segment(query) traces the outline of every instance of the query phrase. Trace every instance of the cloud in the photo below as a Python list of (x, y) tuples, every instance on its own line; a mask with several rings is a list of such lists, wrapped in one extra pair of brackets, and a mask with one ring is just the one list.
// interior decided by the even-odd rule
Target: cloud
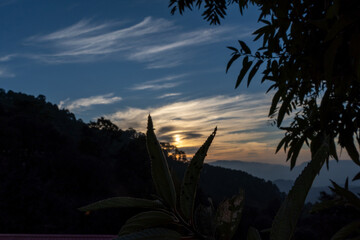
[(18, 54), (10, 54), (0, 57), (0, 62), (5, 62), (9, 61), (14, 58), (18, 56)]
[(161, 99), (171, 97), (178, 96), (182, 94), (180, 93), (166, 93), (168, 94), (164, 94), (156, 98)]
[(109, 94), (94, 96), (86, 98), (82, 98), (72, 101), (70, 101), (70, 99), (63, 100), (65, 101), (60, 101), (59, 106), (59, 108), (64, 108), (73, 111), (82, 110), (90, 107), (94, 105), (100, 105), (111, 104), (122, 100), (122, 98), (120, 97), (113, 97), (114, 93), (109, 93)]
[(132, 90), (156, 90), (172, 88), (181, 84), (183, 83), (179, 81), (175, 82), (168, 82), (170, 81), (178, 79), (182, 77), (186, 76), (186, 74), (182, 74), (178, 75), (172, 75), (157, 79), (148, 81), (146, 81), (140, 84), (136, 84), (129, 88)]
[[(269, 162), (285, 163), (285, 155), (282, 153), (275, 155), (275, 150), (279, 140), (283, 136), (283, 132), (269, 125), (268, 112), (271, 101), (271, 96), (260, 94), (247, 94), (249, 95), (229, 96), (216, 96), (171, 103), (155, 108), (150, 107), (146, 108), (128, 108), (106, 116), (117, 124), (122, 128), (133, 127), (138, 130), (144, 132), (146, 131), (146, 117), (150, 113), (153, 119), (157, 135), (160, 141), (169, 141), (186, 151), (190, 158), (194, 153), (194, 149), (199, 148), (217, 125), (218, 133), (208, 155), (207, 160), (222, 160), (220, 159)], [(308, 160), (307, 156), (303, 155), (299, 157), (299, 162)], [(178, 135), (180, 141), (175, 141), (174, 135)]]
[[(103, 58), (116, 58), (120, 60), (130, 60), (145, 63), (147, 68), (151, 69), (175, 67), (183, 63), (186, 54), (191, 54), (191, 52), (185, 53), (183, 50), (191, 47), (210, 44), (221, 41), (235, 35), (230, 34), (235, 29), (230, 27), (202, 28), (191, 31), (187, 31), (179, 28), (173, 22), (160, 18), (145, 17), (142, 21), (128, 26), (124, 26), (125, 23), (115, 22), (96, 23), (89, 20), (82, 20), (72, 25), (45, 35), (39, 35), (32, 36), (26, 39), (25, 44), (37, 46), (40, 52), (36, 53), (23, 55), (23, 57), (27, 57), (50, 63), (62, 63), (86, 61), (97, 61)], [(242, 29), (244, 35), (250, 35), (251, 31)]]
[(8, 71), (8, 69), (4, 67), (0, 67), (0, 78), (11, 78), (15, 77), (15, 74)]

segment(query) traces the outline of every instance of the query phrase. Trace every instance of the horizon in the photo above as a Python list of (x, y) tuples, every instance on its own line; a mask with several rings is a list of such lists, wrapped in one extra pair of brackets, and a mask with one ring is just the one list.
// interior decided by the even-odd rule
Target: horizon
[[(92, 121), (102, 116), (109, 119), (123, 129), (132, 128), (144, 133), (147, 114), (152, 115), (159, 140), (169, 142), (186, 152), (190, 158), (217, 125), (218, 132), (214, 142), (208, 153), (207, 161), (238, 159), (244, 161), (288, 165), (284, 151), (275, 154), (276, 146), (283, 136), (283, 132), (271, 125), (268, 115), (272, 94), (264, 94), (269, 85), (260, 83), (260, 74), (255, 75), (253, 84), (247, 89), (243, 84), (239, 89), (234, 90), (237, 73), (235, 66), (225, 75), (225, 68), (231, 52), (225, 47), (238, 45), (237, 40), (241, 39), (254, 48), (251, 34), (260, 24), (255, 24), (258, 10), (251, 6), (244, 17), (240, 17), (237, 8), (232, 8), (227, 17), (220, 26), (210, 26), (202, 19), (200, 11), (187, 12), (185, 16), (171, 15), (166, 1), (107, 1), (106, 3), (93, 0), (66, 0), (59, 2), (51, 2), (43, 0), (28, 1), (6, 0), (0, 4), (1, 21), (0, 80), (4, 89), (34, 95), (44, 94), (49, 102), (55, 103), (61, 108), (67, 109), (86, 122)], [(311, 156), (306, 148), (299, 156), (297, 164), (307, 161)]]

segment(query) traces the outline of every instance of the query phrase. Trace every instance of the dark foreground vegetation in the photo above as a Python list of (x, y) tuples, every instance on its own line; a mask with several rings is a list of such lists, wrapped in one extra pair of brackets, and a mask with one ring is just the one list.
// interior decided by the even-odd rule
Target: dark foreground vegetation
[[(146, 149), (145, 135), (132, 129), (122, 130), (108, 120), (102, 118), (88, 124), (76, 119), (74, 115), (66, 110), (59, 110), (57, 106), (46, 101), (44, 96), (35, 97), (20, 93), (0, 91), (0, 174), (0, 233), (99, 233), (116, 234), (124, 222), (138, 210), (116, 209), (87, 213), (82, 213), (76, 209), (92, 202), (115, 196), (125, 196), (151, 198), (154, 192), (150, 171), (150, 162)], [(215, 206), (223, 200), (239, 193), (241, 189), (245, 191), (245, 204), (239, 230), (243, 236), (250, 225), (260, 230), (269, 228), (284, 196), (279, 191), (275, 185), (243, 172), (205, 165), (200, 178), (200, 187), (197, 197), (197, 203), (209, 204), (207, 198), (211, 197)], [(305, 209), (294, 239), (328, 239), (343, 225), (358, 217), (350, 207), (339, 207), (315, 214), (308, 214), (311, 207), (309, 204)], [(169, 165), (181, 180), (186, 167), (186, 163), (175, 161), (169, 156)], [(331, 196), (323, 195), (323, 199), (331, 199)], [(265, 239), (267, 234), (263, 232)]]

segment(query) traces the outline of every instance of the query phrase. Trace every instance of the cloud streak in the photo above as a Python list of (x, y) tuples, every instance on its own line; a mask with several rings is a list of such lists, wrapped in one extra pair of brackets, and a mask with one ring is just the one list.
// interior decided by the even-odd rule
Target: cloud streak
[(15, 77), (15, 74), (8, 71), (8, 69), (4, 67), (0, 67), (0, 78), (11, 78)]
[(72, 101), (69, 99), (64, 100), (59, 102), (59, 108), (63, 108), (67, 109), (71, 111), (76, 111), (83, 110), (95, 105), (102, 105), (111, 104), (122, 100), (122, 98), (120, 97), (113, 96), (114, 94), (112, 93), (111, 93), (103, 95), (93, 96), (86, 98), (82, 98)]
[(175, 26), (173, 22), (161, 18), (157, 19), (151, 17), (147, 17), (139, 22), (129, 26), (124, 26), (124, 23), (115, 22), (99, 23), (93, 23), (89, 20), (82, 20), (72, 25), (45, 35), (36, 35), (28, 38), (25, 43), (29, 45), (37, 46), (40, 52), (26, 55), (28, 57), (50, 63), (61, 63), (85, 61), (97, 61), (102, 58), (110, 57), (125, 60), (130, 60), (145, 63), (147, 68), (167, 68), (176, 66), (182, 64), (184, 54), (182, 50), (187, 47), (210, 44), (224, 40), (234, 28), (227, 27), (199, 29), (192, 31), (184, 31)]
[[(275, 156), (275, 148), (282, 133), (274, 127), (269, 126), (267, 115), (271, 97), (261, 94), (250, 94), (252, 95), (228, 96), (216, 96), (172, 103), (155, 108), (128, 108), (107, 116), (122, 128), (132, 127), (144, 132), (146, 124), (146, 117), (150, 113), (153, 118), (159, 139), (163, 141), (170, 141), (186, 151), (191, 156), (197, 147), (201, 146), (206, 137), (210, 134), (215, 126), (218, 126), (218, 134), (210, 150), (207, 160), (218, 160), (222, 159), (251, 161), (255, 161), (284, 163), (284, 154), (280, 153)], [(175, 135), (181, 141), (175, 141)]]
[(183, 77), (187, 75), (185, 74), (182, 74), (178, 75), (172, 75), (157, 79), (148, 81), (146, 81), (140, 84), (136, 84), (129, 88), (132, 90), (156, 90), (172, 88), (182, 84), (182, 82), (181, 81), (173, 82), (172, 81)]

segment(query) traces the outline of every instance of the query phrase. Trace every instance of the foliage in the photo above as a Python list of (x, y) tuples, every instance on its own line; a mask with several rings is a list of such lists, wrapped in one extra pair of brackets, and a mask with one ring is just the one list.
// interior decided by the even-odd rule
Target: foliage
[[(156, 200), (134, 199), (134, 201), (129, 201), (122, 197), (104, 200), (79, 209), (83, 211), (91, 211), (106, 207), (152, 207), (153, 210), (141, 213), (129, 219), (121, 229), (119, 235), (118, 240), (132, 239), (180, 239), (182, 235), (183, 238), (200, 239), (214, 239), (227, 240), (232, 238), (236, 231), (239, 224), (243, 207), (244, 197), (243, 192), (236, 196), (221, 203), (216, 213), (200, 205), (195, 211), (195, 200), (198, 182), (205, 157), (210, 146), (216, 134), (216, 128), (206, 141), (196, 153), (192, 159), (185, 173), (181, 186), (180, 196), (178, 196), (168, 165), (167, 160), (164, 155), (161, 147), (155, 135), (151, 117), (149, 115), (147, 130), (147, 148), (150, 156), (153, 181), (157, 193)], [(205, 215), (209, 218), (209, 226), (203, 226)]]
[[(287, 159), (291, 161), (291, 169), (295, 166), (298, 155), (304, 144), (311, 142), (312, 162), (319, 162), (315, 157), (325, 143), (327, 150), (322, 154), (321, 161), (328, 163), (329, 155), (338, 160), (336, 150), (335, 139), (337, 139), (341, 148), (345, 148), (352, 160), (360, 166), (359, 152), (354, 143), (354, 136), (360, 146), (360, 49), (358, 43), (360, 39), (360, 2), (356, 0), (349, 0), (345, 1), (335, 0), (316, 1), (306, 0), (285, 1), (279, 0), (270, 1), (262, 0), (221, 0), (217, 1), (207, 0), (171, 0), (169, 5), (173, 14), (178, 10), (181, 15), (187, 7), (190, 11), (194, 6), (200, 10), (204, 2), (203, 16), (205, 20), (215, 25), (220, 23), (220, 19), (225, 17), (228, 5), (239, 5), (240, 13), (251, 4), (256, 6), (260, 9), (258, 21), (264, 25), (253, 33), (255, 41), (261, 41), (260, 46), (254, 53), (243, 41), (239, 41), (239, 48), (233, 47), (227, 47), (233, 52), (225, 71), (228, 71), (235, 61), (242, 58), (242, 66), (235, 85), (236, 89), (247, 75), (247, 87), (251, 82), (257, 71), (263, 69), (261, 82), (268, 81), (271, 85), (268, 91), (275, 90), (269, 113), (270, 117), (274, 118), (277, 126), (286, 131), (285, 136), (278, 145), (277, 152), (281, 149), (288, 150)], [(298, 179), (307, 179), (310, 185), (305, 186), (295, 185), (292, 192), (285, 201), (273, 226), (272, 239), (289, 239), (292, 235), (303, 201), (299, 199), (292, 199), (293, 195), (306, 195), (316, 175), (304, 173)], [(284, 117), (296, 113), (289, 127), (283, 127)], [(298, 214), (292, 215), (292, 209), (297, 209)], [(317, 166), (316, 172), (321, 169), (322, 164)]]
[(339, 185), (332, 181), (332, 186), (330, 188), (334, 195), (334, 197), (330, 199), (321, 202), (317, 204), (313, 207), (311, 211), (316, 213), (317, 212), (322, 212), (340, 206), (346, 206), (351, 208), (353, 212), (357, 214), (357, 219), (356, 219), (344, 226), (333, 235), (332, 240), (344, 239), (353, 238), (360, 238), (360, 198), (355, 194), (348, 189), (348, 180), (347, 178), (344, 187), (339, 186)]

